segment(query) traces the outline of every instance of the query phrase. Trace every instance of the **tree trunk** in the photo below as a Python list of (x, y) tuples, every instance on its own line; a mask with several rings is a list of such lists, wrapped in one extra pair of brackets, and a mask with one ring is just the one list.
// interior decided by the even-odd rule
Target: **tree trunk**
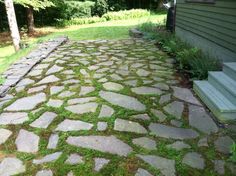
[(27, 10), (27, 21), (28, 33), (31, 34), (34, 32), (34, 18), (33, 11), (33, 7), (28, 7)]
[(16, 19), (15, 11), (13, 3), (13, 0), (4, 0), (7, 14), (8, 18), (9, 28), (10, 26), (11, 35), (13, 42), (13, 44), (16, 52), (17, 51), (20, 49), (20, 36), (18, 27)]

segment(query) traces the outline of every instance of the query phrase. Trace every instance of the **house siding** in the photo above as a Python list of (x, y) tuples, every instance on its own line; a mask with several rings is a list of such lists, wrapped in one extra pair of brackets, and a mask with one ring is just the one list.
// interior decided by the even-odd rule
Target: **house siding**
[(183, 0), (177, 0), (176, 17), (176, 35), (190, 44), (199, 48), (212, 57), (214, 57), (223, 61), (236, 61), (236, 0), (216, 0), (214, 4), (200, 3), (190, 3)]

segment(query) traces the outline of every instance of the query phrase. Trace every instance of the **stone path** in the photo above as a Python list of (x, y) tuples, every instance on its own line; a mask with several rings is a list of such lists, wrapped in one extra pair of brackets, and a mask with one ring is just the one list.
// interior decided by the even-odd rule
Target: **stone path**
[(0, 100), (0, 176), (19, 175), (56, 175), (66, 175), (70, 176), (77, 175), (99, 175), (103, 176), (112, 175), (130, 175), (141, 176), (162, 175), (166, 176), (185, 175), (234, 175), (236, 167), (233, 163), (229, 162), (230, 148), (235, 138), (234, 134), (219, 127), (215, 122), (213, 117), (208, 113), (190, 90), (181, 86), (181, 78), (175, 74), (174, 60), (156, 48), (153, 42), (139, 39), (128, 39), (113, 41), (102, 40), (90, 41), (69, 41), (58, 48), (34, 67), (25, 77)]

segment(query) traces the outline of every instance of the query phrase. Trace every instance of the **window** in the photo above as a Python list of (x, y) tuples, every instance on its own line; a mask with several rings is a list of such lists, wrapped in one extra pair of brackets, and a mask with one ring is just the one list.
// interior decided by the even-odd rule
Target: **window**
[(215, 0), (184, 0), (187, 2), (200, 3), (215, 3)]

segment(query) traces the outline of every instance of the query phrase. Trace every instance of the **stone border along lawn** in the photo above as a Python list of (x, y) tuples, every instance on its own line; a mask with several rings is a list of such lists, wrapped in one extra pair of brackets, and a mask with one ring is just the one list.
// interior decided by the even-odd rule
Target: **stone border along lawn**
[[(226, 130), (219, 128), (202, 105), (189, 89), (183, 88), (180, 84), (181, 78), (175, 75), (174, 60), (169, 58), (166, 54), (156, 48), (153, 42), (140, 39), (127, 39), (125, 40), (114, 40), (68, 41), (62, 45), (56, 43), (57, 49), (39, 62), (34, 62), (34, 66), (4, 97), (0, 98), (0, 149), (1, 153), (0, 166), (0, 175), (35, 175), (40, 176), (63, 175), (99, 175), (103, 176), (110, 175), (133, 175), (137, 176), (162, 175), (168, 176), (177, 175), (233, 175), (236, 166), (227, 161), (230, 151), (229, 146), (233, 143), (233, 139), (228, 135)], [(17, 73), (21, 73), (21, 68), (17, 67)]]

